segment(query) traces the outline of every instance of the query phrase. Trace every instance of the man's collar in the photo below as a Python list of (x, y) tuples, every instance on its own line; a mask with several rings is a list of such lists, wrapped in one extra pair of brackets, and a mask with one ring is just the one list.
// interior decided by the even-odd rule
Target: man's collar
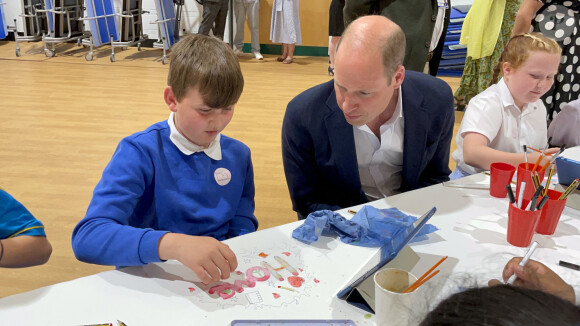
[(193, 143), (180, 133), (177, 129), (174, 122), (174, 114), (173, 111), (167, 121), (170, 128), (170, 139), (175, 146), (185, 155), (190, 155), (197, 152), (203, 152), (209, 157), (215, 160), (222, 160), (222, 155), (220, 142), (221, 134), (218, 134), (214, 140), (210, 144), (207, 148), (203, 148), (203, 147)]

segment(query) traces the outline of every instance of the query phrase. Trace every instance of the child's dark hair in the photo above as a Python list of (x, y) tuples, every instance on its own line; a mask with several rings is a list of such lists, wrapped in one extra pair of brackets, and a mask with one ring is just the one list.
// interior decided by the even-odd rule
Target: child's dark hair
[(528, 58), (531, 51), (542, 51), (561, 55), (561, 49), (557, 42), (539, 33), (529, 33), (527, 34), (521, 34), (512, 37), (505, 46), (504, 50), (500, 57), (499, 61), (493, 71), (493, 76), (490, 82), (490, 86), (497, 83), (504, 62), (508, 62), (513, 69), (517, 70)]
[(206, 105), (212, 108), (225, 108), (237, 103), (243, 89), (244, 81), (238, 60), (232, 49), (225, 43), (217, 38), (198, 34), (192, 34), (182, 38), (172, 48), (168, 78), (168, 83), (176, 97), (178, 101), (182, 100), (190, 89), (197, 87)]
[(420, 326), (449, 325), (494, 326), (503, 326), (530, 325), (539, 326), (543, 325), (580, 326), (580, 308), (570, 302), (553, 295), (540, 291), (506, 285), (499, 285), (490, 287), (474, 288), (454, 294), (442, 302), (425, 317)]

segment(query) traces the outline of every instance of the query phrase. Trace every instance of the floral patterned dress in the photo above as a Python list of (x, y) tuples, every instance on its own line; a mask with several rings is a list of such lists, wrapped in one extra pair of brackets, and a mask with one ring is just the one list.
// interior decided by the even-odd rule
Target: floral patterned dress
[(498, 62), (505, 45), (510, 39), (514, 24), (516, 14), (521, 4), (521, 0), (506, 0), (506, 5), (502, 22), (500, 33), (492, 55), (487, 57), (483, 57), (475, 60), (467, 56), (459, 87), (455, 93), (455, 97), (459, 99), (463, 98), (466, 105), (471, 98), (488, 88), (493, 75), (493, 69)]

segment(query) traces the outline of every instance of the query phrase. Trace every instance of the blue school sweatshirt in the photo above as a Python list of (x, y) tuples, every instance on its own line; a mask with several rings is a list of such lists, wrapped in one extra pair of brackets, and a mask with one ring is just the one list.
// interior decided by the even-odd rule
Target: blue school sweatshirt
[[(222, 160), (213, 160), (202, 151), (187, 155), (181, 152), (170, 140), (170, 128), (167, 121), (162, 121), (121, 141), (95, 189), (86, 215), (74, 229), (72, 237), (73, 250), (78, 259), (85, 262), (105, 265), (132, 266), (161, 261), (158, 254), (158, 244), (161, 237), (168, 232), (180, 233), (196, 236), (209, 236), (221, 240), (256, 231), (258, 223), (254, 215), (254, 191), (253, 170), (249, 148), (240, 141), (221, 135), (220, 144), (222, 152)], [(217, 182), (223, 175), (224, 168), (231, 173), (231, 178), (227, 184), (220, 180), (221, 185)]]

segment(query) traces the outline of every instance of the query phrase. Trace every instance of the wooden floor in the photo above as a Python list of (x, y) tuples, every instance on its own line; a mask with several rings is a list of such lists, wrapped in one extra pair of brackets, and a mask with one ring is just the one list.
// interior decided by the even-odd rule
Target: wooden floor
[[(169, 113), (162, 96), (166, 81), (168, 66), (161, 63), (162, 51), (157, 49), (131, 49), (117, 53), (115, 63), (109, 62), (110, 47), (99, 48), (93, 61), (87, 62), (84, 58), (87, 49), (71, 44), (57, 45), (55, 58), (46, 58), (41, 43), (25, 43), (21, 45), (21, 57), (15, 57), (15, 42), (0, 41), (0, 186), (13, 195), (44, 223), (53, 248), (52, 257), (46, 265), (25, 269), (0, 269), (0, 297), (27, 291), (40, 287), (92, 274), (113, 268), (80, 263), (75, 259), (70, 244), (72, 229), (84, 215), (94, 187), (120, 139), (168, 117)], [(274, 61), (275, 57), (266, 55), (264, 61), (257, 61), (249, 56), (240, 59), (246, 83), (243, 94), (235, 110), (234, 118), (224, 133), (242, 141), (251, 148), (255, 173), (256, 197), (256, 213), (262, 229), (294, 221), (297, 215), (292, 211), (282, 167), (280, 137), (282, 119), (287, 103), (301, 91), (330, 79), (326, 74), (327, 59), (319, 57), (296, 57), (294, 64), (284, 65)], [(458, 87), (458, 78), (445, 78), (454, 90)]]

